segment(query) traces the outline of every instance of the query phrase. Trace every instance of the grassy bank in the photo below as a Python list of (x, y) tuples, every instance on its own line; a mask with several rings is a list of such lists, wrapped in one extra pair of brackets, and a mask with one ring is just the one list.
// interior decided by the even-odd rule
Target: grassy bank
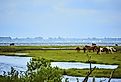
[[(41, 50), (41, 48), (73, 48), (73, 49), (77, 47), (75, 46), (0, 46), (0, 53), (6, 55), (6, 54), (9, 55), (13, 55), (13, 53), (27, 53), (26, 57), (27, 56), (35, 57), (35, 59), (38, 58), (38, 57), (47, 59), (51, 61), (66, 61), (83, 62), (88, 62), (89, 56), (91, 56), (91, 59), (92, 63), (109, 64), (114, 64), (119, 65), (119, 66), (114, 73), (113, 77), (117, 78), (121, 78), (121, 51), (120, 53), (121, 46), (117, 47), (118, 51), (118, 52), (111, 54), (107, 54), (103, 53), (100, 55), (96, 54), (96, 52), (89, 52), (85, 53), (82, 51), (78, 52), (75, 50)], [(85, 76), (89, 70), (87, 69), (83, 70), (77, 69), (67, 69), (69, 70), (65, 70), (63, 74), (78, 76)], [(112, 70), (100, 69), (96, 69), (91, 75), (91, 76), (102, 77), (109, 77), (110, 74)], [(25, 56), (24, 54), (23, 56)]]

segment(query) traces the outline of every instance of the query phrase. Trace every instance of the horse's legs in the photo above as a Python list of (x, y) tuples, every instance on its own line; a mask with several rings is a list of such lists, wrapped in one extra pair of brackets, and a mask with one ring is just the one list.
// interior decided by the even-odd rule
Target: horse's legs
[(106, 54), (109, 54), (109, 50), (106, 50)]
[(95, 51), (94, 47), (93, 49), (93, 53)]
[(97, 53), (98, 55), (100, 51), (98, 49)]
[(84, 49), (84, 54), (86, 51), (86, 49)]
[(84, 54), (86, 52), (86, 48), (84, 46), (83, 51), (84, 49)]
[(91, 52), (90, 48), (88, 51)]

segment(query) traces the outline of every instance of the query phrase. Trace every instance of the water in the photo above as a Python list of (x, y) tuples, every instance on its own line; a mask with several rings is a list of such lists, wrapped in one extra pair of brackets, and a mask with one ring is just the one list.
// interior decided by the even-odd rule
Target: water
[[(26, 67), (27, 63), (27, 61), (28, 63), (31, 58), (32, 57), (23, 57), (9, 56), (0, 56), (0, 74), (4, 71), (10, 71), (11, 67), (13, 67), (19, 71), (24, 71), (27, 69), (27, 65)], [(79, 69), (90, 68), (90, 64), (86, 63), (74, 62), (51, 62), (51, 66), (54, 67), (56, 66), (63, 69), (75, 68)], [(119, 66), (117, 65), (110, 65), (96, 64), (92, 64), (92, 68), (94, 68), (95, 65), (97, 68), (111, 69), (115, 69)]]
[(13, 56), (15, 57), (11, 56), (0, 56), (0, 74), (2, 74), (4, 70), (5, 71), (7, 72), (10, 71), (11, 67), (14, 67), (16, 70), (21, 71), (26, 71), (27, 69), (27, 65), (26, 67), (27, 63), (27, 61), (28, 63), (31, 58), (29, 57), (17, 57)]
[[(75, 68), (79, 69), (90, 68), (90, 64), (86, 63), (74, 62), (53, 62), (51, 63), (52, 67), (56, 67), (56, 66), (60, 68), (65, 69)], [(97, 64), (91, 64), (91, 66), (93, 69), (96, 65), (96, 68), (111, 69), (115, 69), (119, 66), (117, 65), (111, 65)]]
[[(87, 43), (77, 42), (65, 42), (67, 43), (61, 42), (57, 42), (59, 43), (56, 42), (54, 43), (15, 43), (16, 46), (78, 46), (91, 45), (91, 43)], [(99, 46), (115, 46), (115, 43), (96, 43), (98, 47)], [(0, 46), (9, 46), (11, 44), (9, 43), (0, 43)], [(119, 46), (121, 46), (121, 43), (118, 43)]]
[[(77, 77), (79, 80), (79, 82), (82, 82), (84, 78), (85, 77), (80, 77), (68, 76), (64, 76), (64, 80), (63, 78), (62, 82), (66, 82), (64, 81), (66, 77), (67, 79), (68, 77), (68, 81), (71, 82), (77, 82)], [(109, 78), (95, 78), (95, 82), (100, 82), (100, 80), (105, 80), (101, 82), (108, 82)], [(112, 77), (111, 82), (121, 82), (121, 79), (117, 79), (113, 78)], [(88, 82), (92, 82), (93, 78), (94, 77), (89, 77)]]

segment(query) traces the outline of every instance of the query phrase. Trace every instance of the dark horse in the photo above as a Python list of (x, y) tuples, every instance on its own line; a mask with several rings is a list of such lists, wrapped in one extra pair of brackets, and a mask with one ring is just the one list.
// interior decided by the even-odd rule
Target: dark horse
[(78, 47), (76, 47), (77, 52), (80, 52), (81, 49)]
[(91, 49), (94, 53), (97, 49), (97, 46), (89, 46), (85, 45), (83, 48), (85, 54), (86, 50), (88, 50), (90, 53)]

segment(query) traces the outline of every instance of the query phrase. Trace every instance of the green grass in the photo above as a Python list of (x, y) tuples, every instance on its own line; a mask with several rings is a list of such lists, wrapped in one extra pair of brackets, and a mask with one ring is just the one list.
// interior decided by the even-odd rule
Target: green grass
[[(92, 63), (109, 64), (114, 64), (119, 65), (119, 66), (114, 73), (113, 77), (121, 78), (121, 51), (116, 52), (112, 54), (106, 54), (104, 53), (100, 55), (95, 52), (89, 52), (85, 53), (82, 51), (81, 50), (78, 54), (78, 52), (74, 50), (38, 50), (41, 48), (76, 48), (76, 46), (0, 46), (0, 53), (5, 55), (9, 53), (9, 54), (16, 53), (28, 53), (27, 57), (28, 56), (31, 56), (36, 58), (34, 59), (38, 58), (38, 57), (47, 59), (51, 61), (66, 61), (83, 62), (88, 62), (89, 55), (90, 57), (91, 55), (91, 59)], [(69, 70), (65, 70), (67, 75), (81, 76), (85, 76), (89, 70), (85, 69), (86, 70), (74, 69), (67, 69)], [(91, 75), (91, 76), (102, 77), (109, 77), (110, 73), (113, 70), (100, 69), (96, 69)], [(117, 47), (118, 51), (119, 50), (121, 49), (121, 46)], [(88, 57), (87, 55), (88, 53)]]

